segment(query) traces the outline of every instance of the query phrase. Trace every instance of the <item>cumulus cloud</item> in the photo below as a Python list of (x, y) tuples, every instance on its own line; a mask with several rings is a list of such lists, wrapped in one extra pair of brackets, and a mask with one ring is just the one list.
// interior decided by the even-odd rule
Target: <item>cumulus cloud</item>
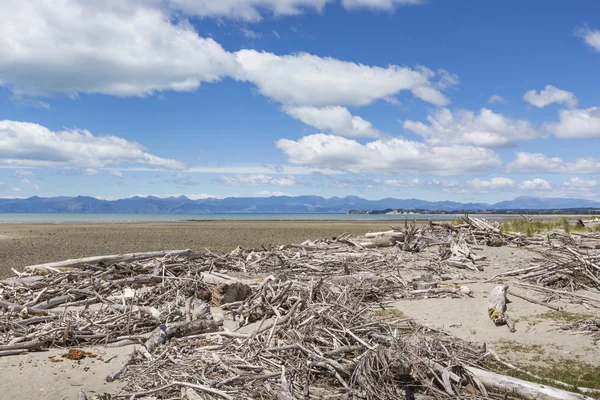
[(600, 52), (600, 30), (593, 30), (586, 27), (578, 30), (577, 29), (576, 34), (584, 39), (585, 43), (591, 47), (595, 50)]
[(498, 103), (501, 104), (505, 104), (508, 102), (503, 97), (494, 94), (488, 99), (488, 103), (490, 104), (494, 104)]
[[(213, 17), (237, 19), (252, 22), (257, 22), (268, 16), (284, 16), (297, 15), (308, 11), (323, 12), (326, 5), (339, 3), (339, 0), (217, 0), (168, 0), (171, 6), (190, 14), (202, 17)], [(341, 0), (341, 5), (346, 9), (351, 10), (361, 8), (389, 11), (393, 11), (396, 7), (423, 4), (425, 0)]]
[(579, 158), (572, 161), (565, 161), (558, 157), (549, 157), (545, 154), (539, 153), (517, 152), (514, 160), (510, 163), (506, 167), (509, 172), (522, 173), (537, 173), (541, 172), (550, 173), (579, 174), (593, 174), (600, 173), (600, 159), (592, 158)]
[(560, 195), (566, 197), (588, 198), (597, 199), (599, 194), (599, 185), (597, 180), (593, 179), (582, 179), (578, 177), (574, 177), (563, 183), (560, 189)]
[(424, 180), (417, 178), (411, 178), (413, 179), (391, 180), (385, 180), (384, 185), (400, 188), (420, 188), (429, 189), (445, 193), (466, 193), (467, 191), (461, 183), (455, 180), (438, 179)]
[(109, 170), (108, 173), (110, 175), (117, 178), (123, 178), (123, 174), (119, 171), (115, 170)]
[(172, 169), (184, 168), (182, 164), (174, 160), (162, 158), (146, 152), (142, 145), (114, 136), (95, 136), (87, 130), (74, 130), (52, 131), (43, 126), (33, 123), (2, 120), (0, 124), (0, 163), (15, 166), (44, 167), (62, 167), (95, 168), (117, 164), (142, 164)]
[(242, 35), (247, 38), (250, 39), (254, 40), (259, 39), (263, 37), (263, 34), (247, 28), (242, 28), (241, 31)]
[(418, 5), (424, 3), (424, 0), (342, 0), (342, 5), (348, 9), (365, 8), (385, 10), (389, 11), (393, 10), (398, 6)]
[[(369, 66), (304, 53), (280, 56), (272, 53), (243, 50), (231, 54), (213, 39), (200, 37), (192, 25), (168, 7), (160, 8), (162, 2), (133, 0), (100, 2), (69, 0), (50, 2), (43, 0), (19, 1), (0, 0), (4, 20), (0, 27), (0, 85), (9, 87), (15, 95), (51, 96), (59, 94), (73, 96), (83, 93), (97, 93), (120, 96), (145, 96), (161, 91), (194, 91), (204, 82), (214, 82), (227, 77), (254, 84), (262, 94), (284, 104), (310, 106), (345, 105), (365, 105), (379, 99), (390, 98), (403, 90), (411, 91), (415, 96), (436, 105), (448, 104), (448, 100), (436, 87), (446, 86), (453, 76), (441, 71), (436, 74), (424, 68), (413, 69), (394, 65), (383, 67)], [(199, 10), (206, 10), (206, 15), (218, 15), (221, 8), (226, 15), (239, 12), (250, 17), (260, 15), (257, 10), (268, 9), (280, 14), (293, 13), (306, 7), (321, 8), (328, 0), (220, 0), (180, 0), (178, 5), (187, 12), (203, 15)], [(440, 82), (430, 82), (438, 75)]]
[(261, 94), (287, 105), (322, 107), (327, 106), (365, 106), (377, 100), (392, 97), (401, 91), (411, 91), (416, 97), (436, 105), (445, 105), (450, 101), (430, 82), (432, 71), (428, 70), (407, 68), (394, 65), (386, 67), (369, 66), (327, 57), (321, 57), (305, 53), (281, 56), (266, 52), (245, 49), (235, 53), (241, 68), (237, 79), (254, 83)]
[(277, 191), (258, 191), (260, 192), (256, 192), (251, 195), (253, 197), (274, 197), (287, 196), (287, 194), (283, 192)]
[(573, 177), (568, 181), (563, 183), (563, 187), (564, 187), (570, 190), (587, 190), (596, 189), (598, 186), (598, 182), (593, 179), (585, 180), (587, 179), (582, 179), (578, 177)]
[(283, 109), (290, 116), (318, 129), (323, 132), (330, 132), (340, 136), (357, 137), (377, 137), (381, 136), (381, 132), (373, 127), (371, 123), (357, 116), (353, 116), (347, 108), (336, 106), (324, 107), (320, 108), (314, 107), (292, 107), (288, 106)]
[(32, 171), (28, 170), (16, 170), (14, 174), (15, 177), (20, 179), (25, 178), (31, 176), (35, 175), (34, 174)]
[(297, 185), (295, 178), (293, 176), (283, 177), (274, 177), (262, 174), (256, 174), (252, 175), (241, 175), (221, 177), (218, 181), (223, 184), (229, 186), (272, 186), (291, 187)]
[(42, 188), (38, 185), (32, 182), (28, 179), (24, 179), (26, 178), (20, 180), (20, 184), (24, 187), (30, 189), (36, 190), (36, 191), (41, 189)]
[(331, 3), (335, 0), (216, 0), (168, 0), (172, 5), (189, 14), (205, 17), (224, 17), (243, 20), (250, 22), (256, 22), (261, 20), (265, 15), (282, 16), (296, 15), (302, 13), (307, 10), (311, 10), (321, 12), (327, 3)]
[(544, 89), (539, 92), (532, 90), (529, 91), (524, 94), (523, 99), (528, 103), (538, 108), (542, 108), (554, 103), (561, 104), (570, 107), (577, 107), (578, 101), (574, 94), (571, 92), (559, 89), (551, 85), (547, 85)]
[(459, 182), (455, 180), (434, 179), (430, 180), (422, 180), (417, 178), (404, 180), (387, 180), (383, 182), (389, 186), (404, 188), (418, 188), (435, 190), (443, 193), (462, 194), (486, 194), (492, 192), (514, 192), (519, 190), (530, 191), (544, 191), (551, 190), (552, 186), (545, 180), (538, 178), (525, 181), (519, 184), (512, 179), (503, 177), (493, 177), (489, 180), (477, 178), (463, 182)]
[(418, 121), (407, 120), (403, 122), (403, 128), (423, 137), (430, 143), (436, 145), (444, 143), (467, 144), (484, 147), (505, 147), (514, 145), (517, 141), (533, 139), (541, 135), (528, 121), (512, 119), (485, 108), (480, 109), (479, 114), (466, 110), (458, 110), (453, 112), (446, 108), (442, 108), (428, 115), (428, 125)]
[(467, 186), (478, 191), (488, 192), (489, 191), (506, 190), (510, 190), (516, 188), (516, 184), (514, 180), (508, 178), (500, 177), (494, 177), (489, 180), (483, 180), (478, 178), (467, 182)]
[(520, 186), (520, 188), (524, 190), (535, 191), (547, 191), (552, 190), (552, 185), (547, 181), (543, 179), (539, 178), (534, 178), (536, 179), (528, 180), (524, 181)]
[(193, 27), (185, 21), (174, 22), (165, 12), (151, 6), (153, 2), (143, 2), (134, 0), (101, 2), (69, 0), (50, 2), (43, 0), (20, 1), (0, 0), (3, 19), (0, 29), (0, 83), (11, 88), (15, 94), (46, 95), (88, 93), (98, 93), (121, 96), (142, 96), (163, 90), (186, 91), (194, 90), (203, 82), (212, 82), (233, 73), (237, 67), (234, 56), (226, 51), (214, 40), (199, 37)]
[(600, 107), (592, 107), (585, 109), (561, 110), (559, 116), (559, 122), (548, 124), (547, 128), (558, 137), (567, 139), (578, 138), (600, 137)]
[(202, 173), (227, 174), (268, 174), (291, 175), (296, 175), (317, 173), (331, 175), (339, 174), (342, 172), (329, 169), (291, 165), (241, 165), (217, 165), (197, 166), (189, 168), (187, 171), (191, 172)]
[(96, 169), (90, 168), (86, 168), (81, 171), (82, 174), (86, 176), (93, 176), (98, 174), (98, 172)]
[(489, 150), (470, 146), (429, 146), (423, 143), (398, 138), (372, 141), (366, 144), (362, 144), (354, 140), (332, 135), (316, 134), (303, 137), (297, 141), (286, 139), (282, 139), (276, 142), (276, 146), (287, 155), (291, 163), (305, 166), (340, 170), (355, 173), (417, 173), (447, 175), (454, 175), (480, 173), (501, 165), (501, 160), (496, 154)]

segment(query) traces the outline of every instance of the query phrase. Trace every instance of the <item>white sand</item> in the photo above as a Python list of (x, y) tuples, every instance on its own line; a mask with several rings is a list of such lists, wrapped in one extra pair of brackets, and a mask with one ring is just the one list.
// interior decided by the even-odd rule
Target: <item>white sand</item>
[[(78, 391), (83, 388), (87, 394), (116, 393), (123, 387), (123, 383), (119, 381), (108, 383), (104, 380), (109, 372), (118, 368), (123, 363), (135, 346), (128, 346), (119, 348), (89, 348), (85, 350), (101, 356), (104, 361), (92, 358), (85, 358), (79, 361), (68, 360), (60, 356), (66, 353), (67, 349), (55, 349), (39, 352), (32, 352), (19, 356), (0, 357), (0, 371), (2, 375), (0, 382), (0, 398), (8, 400), (32, 400), (36, 399), (53, 400), (76, 399)], [(54, 360), (62, 360), (62, 362), (51, 362), (50, 356), (55, 356)]]

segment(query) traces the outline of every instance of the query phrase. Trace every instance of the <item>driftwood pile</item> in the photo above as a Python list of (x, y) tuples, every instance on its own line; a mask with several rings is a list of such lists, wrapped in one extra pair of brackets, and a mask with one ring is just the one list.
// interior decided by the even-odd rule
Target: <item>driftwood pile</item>
[[(70, 349), (94, 345), (112, 347), (138, 345), (122, 365), (105, 378), (109, 381), (120, 379), (126, 382), (125, 392), (96, 398), (260, 399), (367, 399), (493, 397), (496, 390), (512, 392), (524, 398), (582, 399), (586, 397), (496, 374), (492, 370), (496, 364), (506, 366), (492, 351), (420, 325), (385, 305), (392, 300), (420, 297), (470, 296), (469, 287), (443, 283), (448, 275), (465, 269), (477, 275), (484, 260), (473, 252), (475, 245), (524, 245), (526, 238), (501, 232), (497, 225), (467, 216), (463, 225), (433, 223), (420, 227), (406, 225), (354, 239), (346, 234), (332, 240), (317, 240), (271, 249), (251, 250), (237, 249), (226, 255), (195, 252), (189, 250), (96, 257), (28, 267), (13, 278), (0, 281), (0, 357), (55, 347)], [(521, 277), (524, 285), (581, 296), (573, 290), (598, 287), (597, 256), (570, 249), (550, 249), (551, 253), (540, 253), (544, 259), (543, 268), (514, 271), (494, 278)], [(440, 251), (426, 273), (410, 278), (409, 258), (433, 245)], [(527, 275), (541, 271), (569, 276), (572, 286), (548, 282), (550, 274)], [(507, 292), (504, 286), (493, 318), (503, 323)], [(389, 251), (390, 246), (402, 249)]]

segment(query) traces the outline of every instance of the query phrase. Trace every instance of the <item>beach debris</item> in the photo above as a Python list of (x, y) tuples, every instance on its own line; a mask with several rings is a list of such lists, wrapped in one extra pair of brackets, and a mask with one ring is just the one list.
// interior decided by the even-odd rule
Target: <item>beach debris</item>
[(514, 321), (506, 314), (508, 301), (507, 296), (509, 285), (497, 285), (492, 288), (488, 297), (488, 314), (491, 320), (497, 325), (508, 325), (510, 332), (516, 332)]
[[(493, 390), (516, 393), (524, 398), (547, 398), (545, 388), (498, 374), (504, 364), (483, 345), (466, 342), (447, 333), (419, 324), (389, 305), (403, 299), (456, 297), (475, 302), (466, 277), (477, 280), (486, 260), (473, 252), (480, 246), (492, 243), (541, 248), (535, 266), (497, 275), (488, 281), (495, 283), (511, 276), (516, 286), (593, 305), (600, 303), (584, 289), (598, 287), (598, 255), (579, 249), (580, 240), (573, 236), (534, 239), (500, 231), (498, 224), (466, 216), (461, 224), (437, 223), (397, 226), (388, 231), (368, 233), (363, 238), (346, 235), (271, 248), (237, 249), (227, 255), (183, 250), (84, 258), (28, 267), (14, 278), (0, 281), (0, 357), (54, 347), (69, 348), (70, 359), (87, 356), (86, 346), (116, 347), (137, 344), (127, 358), (106, 377), (106, 381), (123, 380), (124, 388), (114, 398), (151, 398), (296, 399), (317, 398), (342, 399), (455, 398), (468, 395), (487, 399)], [(506, 311), (508, 285), (502, 283), (490, 291), (488, 309), (490, 318), (496, 323), (512, 325)], [(550, 391), (562, 398), (586, 398), (581, 396)], [(595, 321), (577, 329), (594, 331)], [(393, 310), (383, 318), (377, 312)]]
[(507, 309), (507, 295), (508, 285), (497, 285), (492, 288), (488, 297), (488, 313), (491, 320), (497, 325), (502, 325), (506, 323), (505, 313)]

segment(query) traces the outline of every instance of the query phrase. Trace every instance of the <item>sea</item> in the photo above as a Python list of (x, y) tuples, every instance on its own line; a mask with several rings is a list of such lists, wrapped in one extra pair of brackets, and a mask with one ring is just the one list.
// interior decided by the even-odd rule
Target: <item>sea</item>
[(91, 214), (21, 213), (0, 213), (0, 223), (11, 224), (32, 224), (36, 223), (55, 224), (82, 223), (115, 223), (138, 222), (168, 222), (191, 221), (303, 221), (311, 220), (324, 221), (330, 220), (337, 221), (388, 221), (439, 220), (450, 220), (458, 218), (462, 214), (395, 214), (391, 215), (385, 214), (244, 214), (240, 213), (220, 214)]

